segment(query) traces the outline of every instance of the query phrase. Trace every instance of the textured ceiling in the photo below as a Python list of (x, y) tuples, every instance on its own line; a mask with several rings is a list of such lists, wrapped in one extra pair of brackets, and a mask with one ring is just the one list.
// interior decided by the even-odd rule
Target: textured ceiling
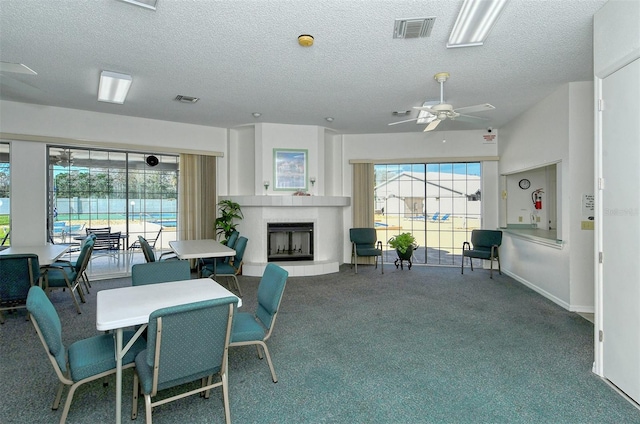
[[(0, 0), (0, 61), (23, 63), (37, 72), (38, 76), (0, 72), (0, 99), (227, 128), (258, 122), (327, 126), (339, 133), (374, 133), (420, 131), (425, 127), (412, 122), (388, 127), (387, 123), (417, 116), (413, 110), (408, 117), (393, 117), (392, 111), (412, 109), (426, 101), (439, 99), (439, 86), (432, 76), (439, 71), (452, 74), (445, 86), (445, 100), (456, 108), (490, 102), (497, 109), (475, 114), (490, 119), (484, 124), (444, 121), (437, 130), (499, 128), (567, 82), (592, 80), (592, 16), (606, 0), (511, 0), (483, 47), (447, 49), (445, 44), (463, 1), (439, 0), (325, 0), (309, 1), (257, 0), (159, 0), (156, 12), (116, 0), (86, 1)], [(98, 76), (103, 69), (132, 75), (133, 82), (125, 105), (97, 102)], [(395, 18), (436, 17), (430, 38), (392, 39)], [(301, 34), (313, 34), (316, 43), (308, 49), (298, 45), (297, 37)], [(197, 104), (183, 104), (173, 100), (179, 94), (202, 98)], [(336, 118), (331, 124), (324, 120), (327, 116)], [(252, 112), (263, 113), (255, 119)]]

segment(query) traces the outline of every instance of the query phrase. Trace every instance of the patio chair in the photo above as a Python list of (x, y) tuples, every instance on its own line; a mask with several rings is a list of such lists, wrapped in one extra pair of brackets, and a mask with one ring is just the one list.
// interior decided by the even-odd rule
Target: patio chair
[[(211, 388), (221, 387), (226, 424), (231, 424), (230, 414), (228, 380), (228, 350), (234, 311), (238, 302), (237, 296), (228, 297), (163, 308), (155, 311), (149, 316), (147, 348), (136, 356), (133, 386), (132, 419), (137, 419), (138, 395), (140, 389), (145, 398), (146, 423), (152, 423), (152, 408), (198, 393), (208, 399)], [(202, 382), (201, 386), (189, 391), (176, 393), (175, 389), (170, 397), (163, 396), (159, 401), (152, 401), (160, 391), (198, 380)], [(221, 380), (213, 384), (213, 377), (217, 373)]]
[(272, 334), (280, 304), (282, 299), (288, 276), (288, 271), (270, 262), (266, 267), (258, 287), (258, 305), (255, 313), (236, 313), (234, 320), (230, 346), (256, 345), (259, 358), (262, 359), (261, 346), (264, 351), (271, 372), (273, 383), (278, 381), (266, 343)]
[(439, 216), (439, 212), (437, 212), (432, 216), (431, 220), (434, 222), (438, 220)]
[(14, 254), (12, 255), (0, 255), (0, 323), (4, 324), (5, 320), (2, 311), (13, 310), (19, 308), (26, 308), (26, 302), (28, 293), (31, 287), (41, 283), (41, 276), (39, 264), (38, 255), (34, 254)]
[(157, 260), (156, 258), (154, 250), (144, 237), (139, 235), (138, 238), (139, 243), (144, 256), (147, 263), (152, 262), (156, 262), (156, 260), (160, 261), (170, 259), (178, 259), (174, 252), (166, 252), (160, 255), (160, 256)]
[[(130, 258), (133, 254), (136, 249), (142, 250), (142, 248), (139, 239), (133, 242), (128, 248), (130, 256)], [(145, 239), (153, 250), (155, 247), (156, 243), (160, 236), (162, 231), (162, 227), (161, 227), (155, 237), (156, 238), (149, 238)]]
[[(61, 424), (65, 423), (75, 391), (82, 384), (116, 373), (115, 348), (113, 334), (103, 334), (80, 340), (73, 343), (67, 349), (63, 343), (61, 322), (54, 306), (40, 287), (34, 286), (29, 290), (26, 307), (32, 317), (32, 322), (48, 357), (60, 382), (57, 393), (51, 408), (57, 411), (64, 387), (69, 385), (69, 390), (60, 421)], [(143, 339), (138, 339), (133, 344), (122, 360), (123, 368), (133, 367), (136, 355), (145, 348)], [(133, 331), (125, 331), (123, 337), (125, 345), (130, 340), (134, 333)], [(91, 403), (87, 403), (88, 408), (91, 409)]]
[(375, 267), (377, 270), (378, 258), (380, 255), (381, 270), (384, 274), (384, 264), (383, 257), (382, 242), (377, 240), (377, 233), (375, 228), (350, 228), (350, 239), (352, 244), (351, 267), (355, 264), (355, 273), (358, 273), (358, 257), (375, 257)]
[(501, 276), (501, 271), (499, 253), (499, 249), (502, 239), (502, 231), (498, 230), (473, 230), (471, 234), (471, 244), (466, 241), (463, 244), (463, 251), (461, 270), (462, 275), (464, 271), (464, 258), (468, 256), (472, 272), (473, 270), (473, 265), (472, 258), (477, 258), (490, 261), (491, 266), (490, 271), (490, 277), (492, 280), (493, 265), (493, 261), (497, 260), (498, 266), (498, 270)]

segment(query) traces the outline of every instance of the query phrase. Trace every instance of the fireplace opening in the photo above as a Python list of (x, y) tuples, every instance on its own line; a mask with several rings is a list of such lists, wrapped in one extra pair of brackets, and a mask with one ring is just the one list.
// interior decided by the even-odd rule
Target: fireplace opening
[(268, 223), (267, 228), (268, 232), (267, 255), (268, 262), (281, 261), (293, 261), (314, 260), (313, 245), (313, 223)]

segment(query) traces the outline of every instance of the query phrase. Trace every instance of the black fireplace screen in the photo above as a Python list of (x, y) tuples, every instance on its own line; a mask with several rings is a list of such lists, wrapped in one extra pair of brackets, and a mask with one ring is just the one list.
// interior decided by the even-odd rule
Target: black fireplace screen
[(268, 262), (281, 261), (293, 261), (314, 260), (313, 245), (313, 223), (268, 223), (268, 235), (267, 256)]

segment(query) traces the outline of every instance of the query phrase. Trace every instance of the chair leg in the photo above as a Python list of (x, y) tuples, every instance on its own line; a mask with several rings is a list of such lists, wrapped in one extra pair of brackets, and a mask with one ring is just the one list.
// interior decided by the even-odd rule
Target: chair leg
[(464, 258), (465, 258), (463, 254), (461, 264), (461, 274), (464, 274)]
[(137, 418), (138, 401), (139, 387), (138, 377), (134, 370), (133, 391), (132, 404), (132, 408), (131, 419), (134, 420)]
[(145, 404), (145, 418), (146, 424), (151, 424), (152, 422), (152, 415), (151, 398), (148, 394), (144, 394)]
[(239, 285), (239, 282), (236, 276), (234, 275), (233, 274), (233, 278), (235, 282), (235, 285), (238, 291), (239, 296), (241, 297), (243, 296), (242, 293), (241, 289)]
[(57, 393), (51, 408), (52, 410), (56, 410), (59, 408), (59, 404), (60, 402), (63, 390), (64, 390), (65, 384), (61, 383), (60, 383), (58, 388)]
[(271, 373), (273, 382), (277, 384), (277, 378), (272, 362), (267, 346), (264, 342), (260, 341), (258, 343), (263, 349), (265, 353), (265, 356), (267, 360)]
[(65, 403), (65, 404), (62, 415), (60, 421), (61, 424), (65, 423), (67, 418), (71, 403), (72, 402), (74, 393), (78, 386), (78, 385), (75, 384), (70, 387)]
[(229, 399), (228, 388), (228, 380), (227, 373), (221, 373), (222, 384), (222, 388), (223, 402), (225, 414), (225, 420), (226, 424), (231, 424), (230, 411)]

